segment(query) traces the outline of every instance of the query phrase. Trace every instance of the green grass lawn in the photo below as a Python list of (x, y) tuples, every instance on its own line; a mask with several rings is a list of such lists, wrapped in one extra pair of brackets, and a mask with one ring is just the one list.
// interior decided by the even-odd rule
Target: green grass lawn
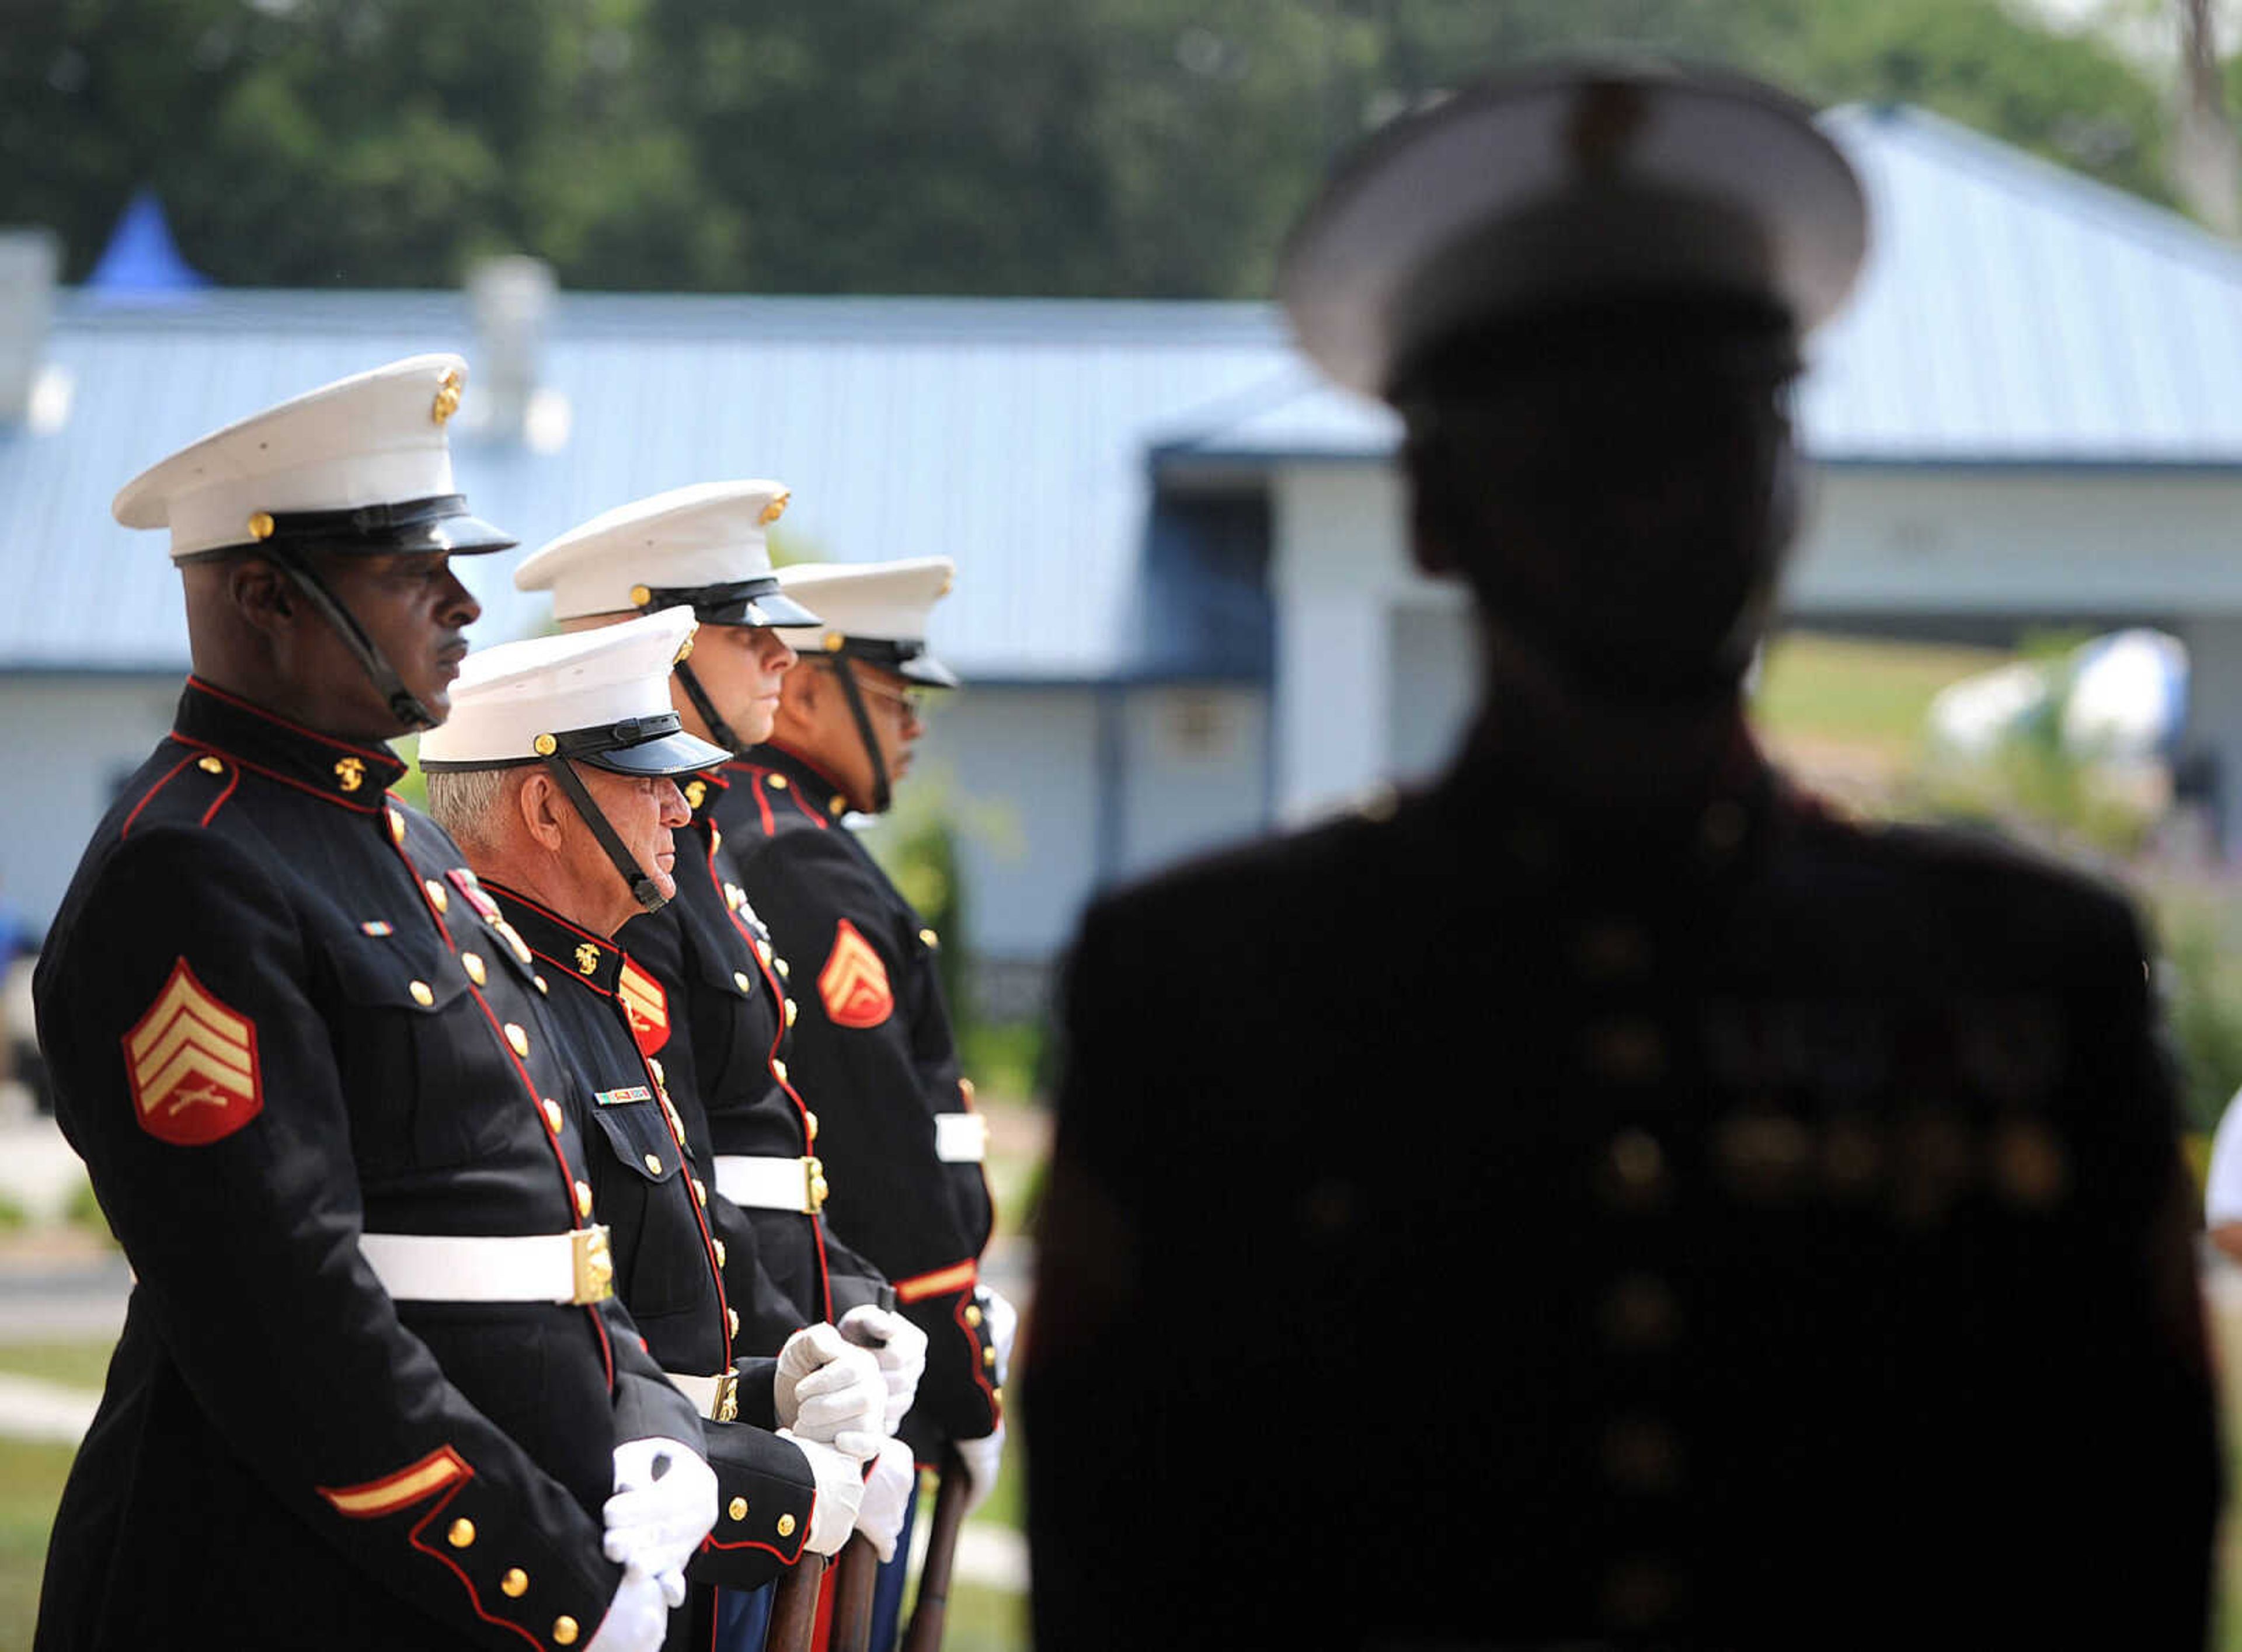
[(0, 1438), (0, 1652), (24, 1652), (30, 1646), (49, 1530), (75, 1450), (69, 1446), (29, 1443)]
[(1930, 703), (1940, 689), (1960, 679), (2004, 663), (2013, 656), (2004, 651), (1951, 645), (1911, 643), (1791, 631), (1776, 637), (1768, 649), (1754, 703), (1754, 721), (1772, 740), (1809, 739), (1869, 749), (1894, 763), (1910, 758), (1919, 746)]

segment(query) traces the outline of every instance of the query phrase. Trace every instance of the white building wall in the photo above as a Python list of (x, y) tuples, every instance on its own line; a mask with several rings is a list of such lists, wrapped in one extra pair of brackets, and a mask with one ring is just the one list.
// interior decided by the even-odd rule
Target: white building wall
[(986, 958), (1030, 960), (1049, 957), (1063, 947), (1095, 882), (1100, 805), (1098, 789), (1098, 719), (1096, 691), (1084, 688), (969, 687), (938, 706), (906, 788), (934, 787), (957, 829), (961, 876), (964, 881), (969, 945)]
[(1265, 829), (1268, 810), (1268, 702), (1265, 693), (1255, 688), (1179, 685), (1131, 688), (1122, 698), (1119, 874), (1131, 878)]
[(1811, 513), (1788, 581), (1785, 606), (1792, 613), (1818, 615), (1849, 611), (1969, 614), (2025, 616), (2242, 614), (2242, 477), (2213, 472), (2123, 473), (2104, 470), (1833, 469), (1818, 473)]
[(40, 929), (51, 921), (93, 830), (124, 779), (137, 769), (172, 725), (182, 676), (0, 675), (0, 769), (10, 780), (0, 790), (0, 892)]

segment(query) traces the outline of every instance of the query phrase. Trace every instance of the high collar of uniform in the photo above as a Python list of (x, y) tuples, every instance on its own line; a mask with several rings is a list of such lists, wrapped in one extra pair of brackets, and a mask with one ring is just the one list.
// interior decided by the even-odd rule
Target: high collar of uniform
[(382, 809), (386, 791), (403, 776), (406, 766), (385, 747), (363, 744), (311, 730), (191, 676), (182, 694), (173, 728), (177, 738), (346, 808), (372, 814)]
[(610, 940), (583, 929), (516, 890), (486, 878), (482, 886), (496, 899), (504, 916), (534, 953), (572, 980), (610, 996), (616, 992), (626, 960), (624, 952)]
[(742, 759), (728, 766), (735, 779), (742, 774), (763, 776), (767, 785), (780, 783), (795, 789), (806, 811), (828, 821), (836, 820), (849, 810), (848, 802), (839, 784), (807, 758), (774, 742), (752, 748)]

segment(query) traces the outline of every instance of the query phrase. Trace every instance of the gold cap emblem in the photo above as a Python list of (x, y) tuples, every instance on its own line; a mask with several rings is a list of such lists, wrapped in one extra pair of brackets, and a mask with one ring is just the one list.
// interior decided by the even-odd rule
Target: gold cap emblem
[(341, 789), (346, 793), (359, 790), (363, 783), (365, 765), (362, 760), (355, 756), (346, 756), (337, 761), (333, 767)]
[(440, 426), (444, 425), (458, 410), (463, 395), (464, 378), (457, 369), (448, 367), (442, 375), (432, 407), (432, 420)]
[(581, 973), (587, 976), (593, 974), (599, 965), (601, 956), (599, 950), (590, 943), (583, 943), (575, 949), (574, 956), (577, 966)]
[(782, 490), (762, 511), (759, 520), (761, 525), (767, 526), (775, 521), (783, 513), (790, 500), (790, 490)]

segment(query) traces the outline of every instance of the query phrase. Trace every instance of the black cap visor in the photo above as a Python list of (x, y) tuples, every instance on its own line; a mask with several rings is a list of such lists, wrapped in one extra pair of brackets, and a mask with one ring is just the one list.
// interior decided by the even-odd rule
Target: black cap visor
[(689, 606), (701, 623), (755, 628), (820, 624), (820, 617), (782, 592), (775, 577), (722, 585), (695, 588), (655, 588), (648, 590), (647, 600), (638, 605), (642, 612), (653, 612), (674, 606)]
[(634, 776), (678, 776), (714, 768), (729, 760), (733, 755), (723, 749), (692, 735), (679, 731), (629, 745), (594, 751), (576, 751), (569, 754), (574, 760), (615, 773)]
[(464, 495), (452, 494), (340, 510), (261, 514), (252, 520), (266, 529), (260, 536), (175, 558), (181, 564), (216, 560), (245, 553), (286, 555), (292, 552), (314, 550), (336, 554), (484, 554), (514, 547), (519, 540), (467, 512)]

